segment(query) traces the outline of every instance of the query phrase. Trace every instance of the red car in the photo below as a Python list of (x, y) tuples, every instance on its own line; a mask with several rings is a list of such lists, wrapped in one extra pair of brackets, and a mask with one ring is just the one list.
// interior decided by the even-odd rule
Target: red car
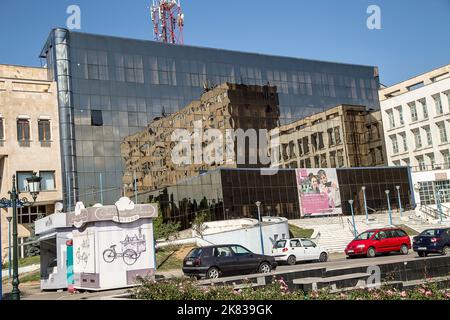
[(359, 235), (351, 242), (347, 246), (344, 253), (349, 257), (364, 255), (368, 257), (374, 257), (379, 253), (399, 252), (406, 255), (411, 247), (411, 242), (410, 238), (404, 230), (397, 228), (384, 228), (380, 229), (374, 229), (365, 231)]

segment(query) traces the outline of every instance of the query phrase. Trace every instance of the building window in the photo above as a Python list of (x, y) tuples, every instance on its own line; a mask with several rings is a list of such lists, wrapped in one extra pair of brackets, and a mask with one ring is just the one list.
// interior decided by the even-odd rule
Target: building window
[(336, 168), (336, 152), (330, 152), (330, 167), (332, 168)]
[(396, 135), (392, 135), (394, 136), (390, 136), (391, 142), (392, 142), (392, 146), (393, 154), (397, 154), (399, 152), (398, 147), (398, 143)]
[(320, 158), (319, 156), (315, 156), (314, 159), (315, 168), (320, 168)]
[(32, 171), (24, 171), (22, 172), (17, 172), (17, 188), (19, 192), (26, 192), (27, 190), (27, 180), (25, 179), (32, 177), (33, 173)]
[(420, 149), (422, 146), (421, 137), (419, 129), (414, 129), (416, 130), (412, 130), (412, 132), (414, 136), (415, 143), (415, 147), (416, 149)]
[(17, 134), (18, 140), (21, 146), (29, 146), (30, 138), (30, 127), (29, 120), (27, 119), (18, 119), (17, 122)]
[(400, 125), (403, 125), (404, 124), (403, 111), (402, 106), (399, 106), (395, 108), (397, 111), (399, 115)]
[(327, 130), (328, 136), (328, 140), (329, 146), (333, 146), (335, 144), (333, 132), (333, 129), (329, 129)]
[(337, 153), (338, 162), (338, 166), (339, 168), (344, 166), (344, 161), (343, 152), (342, 150), (338, 150)]
[(442, 115), (443, 113), (443, 107), (441, 99), (440, 94), (438, 94), (434, 96), (433, 97), (435, 103), (436, 113), (438, 115)]
[(395, 127), (395, 123), (393, 111), (392, 110), (388, 110), (387, 113), (389, 121), (389, 124), (391, 129)]
[(440, 140), (441, 143), (447, 143), (448, 139), (447, 140), (447, 135), (446, 131), (445, 122), (441, 122), (437, 124), (439, 130)]
[(50, 121), (48, 120), (39, 120), (38, 123), (38, 131), (39, 141), (42, 142), (47, 142), (51, 141), (51, 136)]
[(416, 157), (416, 159), (418, 163), (419, 167), (419, 170), (424, 171), (426, 170), (426, 166), (425, 163), (424, 158), (423, 156), (420, 156)]
[(383, 148), (380, 146), (376, 148), (376, 155), (377, 163), (383, 163), (384, 161), (384, 159)]
[(435, 169), (436, 167), (436, 165), (434, 153), (429, 153), (431, 154), (427, 154), (427, 156), (429, 159), (431, 165), (431, 169)]
[(396, 160), (398, 161), (393, 161), (394, 166), (400, 166), (400, 160)]
[(91, 125), (94, 126), (103, 126), (103, 122), (102, 111), (100, 110), (91, 110)]
[(3, 118), (0, 118), (0, 141), (4, 140), (4, 122)]
[(407, 152), (408, 150), (408, 145), (406, 137), (406, 133), (405, 132), (398, 134), (402, 137), (403, 147), (404, 152)]
[(423, 127), (423, 128), (426, 133), (427, 141), (428, 146), (431, 146), (433, 143), (432, 139), (432, 135), (431, 131), (430, 126), (427, 126)]
[(405, 166), (410, 166), (410, 159), (408, 158), (406, 158), (401, 161), (403, 161)]
[(411, 116), (412, 121), (417, 121), (418, 119), (417, 108), (415, 102), (410, 102), (412, 103), (408, 104), (410, 108)]
[(42, 179), (41, 180), (41, 190), (44, 191), (49, 191), (54, 190), (56, 189), (55, 178), (55, 172), (53, 171), (41, 171), (40, 170), (39, 175)]
[(340, 127), (335, 127), (334, 130), (335, 136), (335, 140), (336, 144), (340, 144), (341, 142)]
[(449, 150), (443, 150), (445, 151), (441, 151), (442, 156), (444, 161), (444, 169), (446, 169), (450, 168), (450, 154)]
[(428, 119), (428, 108), (426, 103), (426, 99), (422, 99), (418, 101), (421, 103), (422, 107), (423, 115), (424, 119)]

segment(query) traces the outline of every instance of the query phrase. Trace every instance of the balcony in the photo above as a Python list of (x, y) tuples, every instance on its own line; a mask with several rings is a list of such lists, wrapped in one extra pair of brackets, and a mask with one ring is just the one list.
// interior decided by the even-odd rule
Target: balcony
[(40, 144), (42, 148), (50, 148), (51, 146), (52, 141), (40, 141)]
[(28, 140), (20, 140), (19, 142), (18, 140), (19, 146), (20, 147), (30, 147), (30, 142), (32, 141)]
[(445, 163), (443, 164), (438, 164), (430, 165), (432, 164), (427, 165), (411, 166), (411, 168), (412, 172), (431, 171), (437, 170), (441, 170), (450, 169), (450, 163)]

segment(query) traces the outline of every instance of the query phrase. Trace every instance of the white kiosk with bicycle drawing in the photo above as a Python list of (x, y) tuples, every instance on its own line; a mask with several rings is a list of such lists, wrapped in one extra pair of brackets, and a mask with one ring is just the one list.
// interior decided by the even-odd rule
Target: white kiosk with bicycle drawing
[(96, 206), (85, 209), (82, 203), (77, 203), (75, 212), (70, 213), (68, 217), (69, 224), (75, 227), (73, 231), (73, 254), (74, 288), (88, 290), (103, 290), (128, 287), (135, 285), (137, 276), (155, 276), (155, 258), (152, 219), (156, 217), (158, 212), (157, 204), (149, 204), (135, 205), (129, 198), (122, 198), (112, 206)]

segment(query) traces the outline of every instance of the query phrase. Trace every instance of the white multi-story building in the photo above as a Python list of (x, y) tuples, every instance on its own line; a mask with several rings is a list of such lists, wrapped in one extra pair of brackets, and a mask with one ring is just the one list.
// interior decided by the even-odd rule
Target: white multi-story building
[[(379, 93), (388, 164), (399, 166), (410, 166), (413, 172), (412, 177), (416, 192), (416, 203), (431, 205), (435, 204), (434, 198), (438, 189), (441, 193), (442, 202), (450, 202), (450, 64), (394, 85), (381, 89)], [(430, 174), (422, 174), (431, 170)]]

